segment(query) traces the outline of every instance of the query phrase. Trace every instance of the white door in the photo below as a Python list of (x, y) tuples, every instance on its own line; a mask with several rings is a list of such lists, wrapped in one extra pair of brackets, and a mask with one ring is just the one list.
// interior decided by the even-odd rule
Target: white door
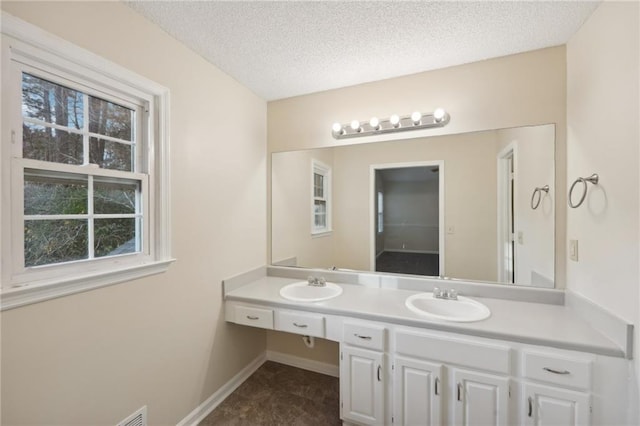
[(435, 363), (397, 356), (394, 361), (394, 424), (411, 426), (426, 425), (441, 425), (442, 402), (444, 387), (442, 382), (443, 372), (442, 364)]
[(475, 426), (482, 425), (508, 425), (509, 405), (509, 379), (505, 377), (457, 369), (453, 369), (453, 378), (451, 400), (454, 406), (452, 412), (454, 425), (471, 425)]
[(367, 425), (384, 424), (384, 378), (385, 372), (384, 353), (345, 345), (341, 349), (340, 374), (340, 385), (342, 408), (342, 420), (349, 420)]
[(553, 387), (525, 383), (524, 387), (523, 416), (522, 424), (527, 425), (545, 426), (558, 425), (568, 426), (579, 425), (586, 425), (590, 424), (590, 399), (589, 394)]

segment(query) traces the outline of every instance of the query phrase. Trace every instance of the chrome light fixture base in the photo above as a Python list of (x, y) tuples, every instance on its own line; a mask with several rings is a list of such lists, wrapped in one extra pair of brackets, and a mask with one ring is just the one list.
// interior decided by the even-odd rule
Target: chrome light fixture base
[(359, 122), (356, 120), (346, 124), (335, 123), (332, 128), (332, 136), (337, 140), (357, 137), (370, 136), (397, 132), (442, 127), (446, 126), (450, 120), (450, 114), (439, 108), (432, 113), (426, 114), (422, 114), (414, 112), (413, 114), (399, 117), (394, 115), (386, 119), (378, 119), (375, 117), (369, 121)]

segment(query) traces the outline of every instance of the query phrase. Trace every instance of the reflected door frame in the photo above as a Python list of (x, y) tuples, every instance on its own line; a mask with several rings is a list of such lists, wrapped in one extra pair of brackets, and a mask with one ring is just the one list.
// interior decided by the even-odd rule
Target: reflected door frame
[[(517, 256), (517, 245), (515, 241), (515, 234), (517, 227), (517, 219), (515, 215), (515, 205), (517, 205), (517, 187), (515, 183), (517, 179), (517, 160), (518, 154), (517, 143), (513, 142), (502, 149), (497, 156), (497, 217), (498, 221), (497, 226), (498, 233), (497, 238), (498, 282), (516, 284), (516, 272), (515, 267)], [(511, 250), (507, 249), (510, 245)]]
[(376, 268), (376, 252), (377, 216), (376, 201), (377, 197), (376, 188), (376, 171), (387, 169), (421, 167), (430, 167), (437, 166), (439, 169), (438, 184), (439, 216), (438, 220), (439, 260), (439, 275), (445, 277), (445, 206), (445, 160), (430, 160), (428, 161), (374, 164), (370, 165), (369, 192), (369, 243), (370, 259), (369, 270), (375, 272)]

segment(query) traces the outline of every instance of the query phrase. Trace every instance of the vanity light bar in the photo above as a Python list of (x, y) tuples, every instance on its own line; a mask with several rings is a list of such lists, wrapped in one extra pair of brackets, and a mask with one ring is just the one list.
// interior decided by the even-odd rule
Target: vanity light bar
[(361, 122), (354, 120), (348, 124), (334, 123), (332, 127), (332, 136), (336, 139), (343, 139), (356, 137), (367, 136), (404, 131), (423, 129), (429, 128), (442, 127), (448, 124), (450, 120), (449, 114), (443, 108), (438, 108), (433, 113), (427, 114), (423, 114), (419, 112), (415, 112), (407, 116), (403, 116), (393, 115), (387, 119), (380, 120), (376, 116), (367, 122)]

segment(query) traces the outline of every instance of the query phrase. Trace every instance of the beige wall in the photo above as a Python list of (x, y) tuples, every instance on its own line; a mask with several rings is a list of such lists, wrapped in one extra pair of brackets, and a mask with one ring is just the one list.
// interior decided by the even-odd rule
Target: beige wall
[(220, 280), (265, 264), (266, 231), (266, 103), (123, 4), (114, 2), (33, 3), (1, 2), (3, 10), (164, 85), (171, 90), (171, 145), (173, 232), (173, 254), (178, 260), (167, 273), (8, 311), (2, 312), (2, 424), (113, 425), (143, 405), (148, 405), (149, 425), (175, 425), (266, 348), (266, 334), (260, 330), (224, 323)]
[[(332, 169), (333, 165), (333, 150), (317, 149), (279, 153), (272, 155), (271, 197), (272, 219), (272, 226), (274, 238), (272, 253), (274, 264), (295, 256), (297, 265), (313, 265), (318, 267), (329, 268), (334, 264), (333, 234), (311, 235), (312, 181), (312, 161), (316, 159)], [(337, 209), (333, 205), (331, 210)]]
[(336, 342), (316, 338), (314, 348), (309, 348), (305, 346), (301, 335), (270, 330), (267, 333), (267, 350), (272, 351), (320, 362), (335, 365), (339, 365), (339, 348)]
[(567, 220), (567, 238), (579, 240), (579, 262), (567, 261), (567, 287), (581, 294), (635, 325), (635, 388), (629, 394), (632, 409), (636, 409), (634, 425), (638, 423), (638, 383), (640, 379), (640, 310), (639, 231), (640, 207), (638, 190), (640, 161), (639, 157), (640, 125), (639, 63), (640, 45), (640, 5), (636, 2), (604, 2), (567, 44), (567, 101), (568, 147), (567, 175), (570, 183), (578, 177), (598, 173), (602, 182), (597, 186), (590, 185), (587, 199), (580, 208), (569, 210)]

